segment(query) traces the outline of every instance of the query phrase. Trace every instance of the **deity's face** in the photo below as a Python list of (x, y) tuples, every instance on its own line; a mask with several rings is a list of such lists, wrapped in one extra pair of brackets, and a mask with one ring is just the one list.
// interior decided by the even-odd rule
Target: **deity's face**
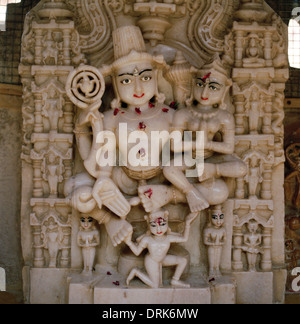
[(258, 223), (256, 222), (249, 222), (247, 226), (250, 233), (254, 233), (252, 234), (256, 233), (256, 232), (258, 229)]
[(82, 216), (80, 219), (81, 225), (83, 229), (87, 230), (91, 229), (91, 228), (93, 225), (94, 221), (92, 217), (88, 216)]
[(213, 226), (219, 228), (223, 226), (224, 222), (224, 214), (220, 211), (216, 211), (212, 213), (211, 217), (211, 221)]
[(49, 161), (49, 163), (54, 163), (55, 161), (55, 155), (52, 153), (50, 153), (48, 157)]
[(258, 161), (258, 157), (255, 155), (251, 158), (250, 162), (250, 166), (254, 168), (255, 167), (257, 166)]
[(193, 91), (193, 95), (194, 99), (198, 102), (200, 106), (206, 107), (210, 107), (220, 105), (224, 99), (225, 95), (229, 88), (226, 86), (227, 80), (226, 76), (212, 69), (211, 71), (207, 70), (201, 70), (194, 80)]
[(150, 217), (149, 224), (151, 233), (156, 236), (160, 237), (164, 235), (167, 232), (168, 228), (168, 219), (166, 218), (164, 213), (161, 213), (161, 215), (159, 214), (158, 213), (156, 217)]
[(140, 107), (146, 104), (156, 95), (157, 89), (157, 85), (156, 74), (151, 63), (145, 60), (146, 61), (139, 61), (122, 66), (124, 67), (119, 68), (116, 74), (116, 87), (121, 101), (125, 103), (130, 106), (136, 107)]

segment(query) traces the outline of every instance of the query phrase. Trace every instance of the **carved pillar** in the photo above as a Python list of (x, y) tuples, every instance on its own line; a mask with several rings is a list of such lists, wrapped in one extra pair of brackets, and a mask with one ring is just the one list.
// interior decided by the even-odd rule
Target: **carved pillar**
[(242, 252), (242, 246), (243, 240), (242, 227), (235, 226), (233, 232), (233, 243), (232, 262), (232, 269), (235, 271), (243, 271)]
[(271, 228), (267, 227), (269, 228), (264, 228), (263, 233), (263, 251), (261, 263), (261, 267), (263, 271), (271, 271), (272, 269), (272, 258), (271, 254), (272, 242), (272, 228)]
[(43, 250), (43, 244), (41, 236), (41, 226), (37, 224), (36, 223), (33, 227), (32, 225), (33, 244), (33, 266), (37, 268), (41, 268), (44, 267), (45, 262)]
[(37, 198), (42, 197), (43, 197), (42, 177), (41, 172), (41, 161), (39, 160), (33, 160), (32, 165), (33, 163), (33, 197)]
[(273, 100), (271, 96), (267, 96), (265, 99), (265, 105), (264, 110), (263, 121), (262, 132), (265, 134), (272, 134), (272, 126), (271, 128), (272, 120), (272, 106)]
[[(263, 1), (252, 1), (241, 1), (239, 10), (234, 14), (238, 21), (234, 21), (231, 34), (226, 38), (227, 45), (224, 58), (230, 63), (234, 61), (233, 78), (233, 93), (235, 109), (236, 131), (236, 152), (248, 165), (249, 174), (245, 178), (236, 180), (235, 197), (239, 207), (235, 212), (240, 224), (245, 217), (246, 206), (251, 206), (248, 218), (253, 218), (260, 224), (263, 238), (261, 269), (265, 271), (272, 271), (273, 255), (277, 242), (281, 242), (280, 250), (283, 254), (284, 243), (282, 238), (273, 240), (272, 226), (281, 226), (284, 215), (274, 206), (279, 206), (280, 187), (274, 188), (274, 177), (283, 177), (282, 166), (283, 160), (282, 156), (283, 134), (283, 91), (282, 84), (288, 80), (288, 64), (284, 39), (282, 23), (275, 13), (271, 20), (267, 21), (268, 13), (263, 5)], [(235, 226), (233, 240), (238, 243), (233, 245), (232, 266), (234, 270), (242, 271), (241, 260), (241, 236), (245, 229)], [(260, 209), (263, 205), (268, 206), (270, 223), (274, 216), (276, 225), (267, 224), (262, 218), (262, 214)], [(245, 194), (246, 184), (251, 180), (252, 193), (250, 197)], [(255, 154), (258, 162), (250, 168), (250, 161)], [(255, 184), (258, 192), (253, 196)]]
[(43, 126), (42, 109), (42, 98), (41, 94), (35, 94), (35, 110), (34, 115), (35, 119), (34, 130), (36, 133), (42, 133), (43, 131)]
[[(32, 183), (27, 186), (22, 195), (30, 197), (31, 213), (31, 222), (33, 256), (31, 260), (26, 259), (26, 263), (36, 267), (69, 267), (71, 263), (71, 226), (68, 222), (71, 209), (63, 194), (63, 183), (73, 175), (73, 127), (74, 107), (66, 95), (65, 84), (68, 75), (75, 65), (84, 62), (85, 58), (80, 52), (80, 48), (77, 43), (78, 35), (72, 19), (73, 15), (71, 11), (63, 1), (51, 1), (45, 0), (27, 17), (28, 33), (23, 34), (22, 57), (19, 70), (23, 81), (25, 98), (30, 96), (29, 90), (31, 90), (33, 100), (25, 99), (24, 106), (27, 112), (27, 119), (32, 122), (23, 125), (29, 140), (23, 153), (23, 178), (32, 172)], [(60, 260), (54, 260), (56, 244), (61, 256)], [(30, 217), (26, 208), (24, 217)], [(56, 236), (57, 243), (50, 242)], [(51, 259), (47, 264), (45, 257)], [(50, 240), (47, 244), (47, 234)], [(28, 192), (32, 187), (32, 193)], [(62, 242), (58, 242), (62, 238)]]
[(263, 178), (261, 194), (261, 198), (264, 199), (272, 199), (272, 165), (265, 165), (265, 169), (263, 173)]

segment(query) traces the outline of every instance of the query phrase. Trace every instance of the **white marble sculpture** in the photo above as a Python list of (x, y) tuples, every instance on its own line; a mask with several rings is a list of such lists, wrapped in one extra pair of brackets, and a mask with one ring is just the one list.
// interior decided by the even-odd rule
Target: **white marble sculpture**
[(222, 275), (220, 270), (222, 251), (224, 245), (226, 240), (226, 231), (224, 227), (224, 215), (220, 207), (222, 206), (216, 206), (211, 210), (208, 224), (204, 230), (203, 236), (204, 238), (204, 243), (207, 247), (208, 251), (208, 259), (209, 271), (208, 275), (211, 280), (219, 277)]
[(174, 287), (185, 288), (190, 287), (190, 285), (179, 280), (187, 264), (187, 260), (180, 256), (168, 254), (168, 252), (172, 243), (182, 243), (187, 241), (189, 237), (190, 227), (192, 222), (198, 215), (198, 213), (191, 213), (186, 217), (184, 235), (179, 235), (176, 233), (172, 233), (168, 225), (168, 212), (161, 210), (145, 216), (148, 224), (148, 232), (141, 237), (137, 239), (137, 243), (132, 242), (131, 237), (127, 237), (125, 241), (135, 255), (140, 255), (143, 250), (147, 248), (148, 252), (144, 261), (146, 273), (136, 268), (132, 269), (126, 281), (128, 285), (133, 278), (137, 277), (147, 285), (152, 288), (157, 288), (162, 285), (162, 266), (176, 266), (176, 269), (171, 281), (171, 285)]
[(100, 243), (100, 236), (98, 231), (95, 226), (95, 222), (93, 218), (87, 215), (83, 215), (80, 220), (81, 226), (79, 231), (77, 235), (77, 240), (78, 246), (82, 248), (83, 264), (83, 274), (91, 274), (93, 270), (95, 260), (96, 252), (96, 248)]
[[(22, 211), (22, 243), (28, 290), (25, 295), (31, 297), (30, 302), (85, 302), (104, 303), (108, 300), (118, 303), (140, 301), (133, 279), (137, 277), (146, 284), (141, 288), (148, 301), (160, 302), (159, 296), (165, 296), (163, 302), (227, 302), (250, 303), (281, 302), (284, 276), (283, 197), (284, 162), (283, 139), (283, 109), (284, 89), (288, 74), (284, 26), (279, 17), (261, 0), (156, 1), (42, 0), (26, 17), (19, 70), (23, 84)], [(90, 273), (95, 268), (96, 284), (87, 283), (90, 277), (80, 273)], [(162, 284), (162, 277), (173, 285), (174, 293)], [(229, 282), (231, 294), (224, 293), (222, 282)], [(78, 221), (82, 216), (87, 227), (78, 229)], [(246, 224), (258, 223), (259, 230), (253, 227), (246, 231)], [(205, 275), (208, 268), (208, 279), (219, 278), (212, 285)], [(252, 273), (259, 262), (261, 272)], [(164, 291), (154, 296), (153, 288)], [(247, 285), (256, 292), (249, 295)], [(193, 300), (189, 288), (198, 296)], [(96, 221), (98, 230), (89, 227)], [(212, 215), (206, 220), (207, 210)], [(42, 290), (37, 284), (43, 282)]]
[(243, 249), (246, 253), (247, 255), (248, 267), (249, 271), (255, 272), (256, 270), (256, 265), (257, 257), (259, 253), (263, 253), (263, 251), (260, 247), (260, 246), (262, 242), (262, 234), (258, 233), (258, 225), (259, 225), (254, 219), (247, 224), (248, 234), (247, 232), (244, 236), (244, 245)]

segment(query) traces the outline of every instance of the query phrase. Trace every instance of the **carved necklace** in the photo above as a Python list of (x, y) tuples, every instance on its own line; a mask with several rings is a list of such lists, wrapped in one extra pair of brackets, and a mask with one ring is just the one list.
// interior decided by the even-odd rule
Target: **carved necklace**
[(194, 117), (205, 120), (208, 120), (214, 117), (218, 114), (219, 110), (217, 106), (216, 108), (213, 108), (207, 111), (197, 111), (193, 108), (190, 108), (190, 111), (193, 116)]

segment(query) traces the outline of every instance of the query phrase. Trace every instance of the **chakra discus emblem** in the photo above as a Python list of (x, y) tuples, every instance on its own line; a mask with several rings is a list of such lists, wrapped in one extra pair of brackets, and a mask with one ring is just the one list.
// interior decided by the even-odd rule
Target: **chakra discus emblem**
[(92, 104), (100, 101), (104, 93), (105, 89), (105, 83), (104, 79), (102, 75), (98, 69), (90, 66), (83, 65), (71, 72), (67, 80), (66, 85), (66, 91), (68, 96), (73, 103), (77, 106), (82, 109), (86, 109)]

